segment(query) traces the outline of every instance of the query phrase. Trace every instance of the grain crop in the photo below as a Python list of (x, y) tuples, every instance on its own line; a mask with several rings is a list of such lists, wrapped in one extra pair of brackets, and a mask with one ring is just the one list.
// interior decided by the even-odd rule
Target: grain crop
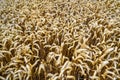
[(120, 80), (120, 0), (0, 0), (0, 80)]

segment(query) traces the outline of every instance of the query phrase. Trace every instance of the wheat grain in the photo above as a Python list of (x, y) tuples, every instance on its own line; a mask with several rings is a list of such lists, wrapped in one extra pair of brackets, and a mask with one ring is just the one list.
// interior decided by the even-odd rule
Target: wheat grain
[(0, 6), (0, 64), (0, 79), (5, 80), (76, 80), (80, 79), (85, 80), (115, 80), (120, 79), (120, 53), (120, 27), (119, 29), (120, 5), (119, 7), (120, 1), (118, 0), (0, 0), (1, 5)]

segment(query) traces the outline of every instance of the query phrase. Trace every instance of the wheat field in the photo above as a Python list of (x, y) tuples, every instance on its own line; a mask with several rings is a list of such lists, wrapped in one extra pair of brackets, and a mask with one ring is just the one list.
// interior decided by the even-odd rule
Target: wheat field
[(120, 80), (120, 0), (0, 0), (0, 80)]

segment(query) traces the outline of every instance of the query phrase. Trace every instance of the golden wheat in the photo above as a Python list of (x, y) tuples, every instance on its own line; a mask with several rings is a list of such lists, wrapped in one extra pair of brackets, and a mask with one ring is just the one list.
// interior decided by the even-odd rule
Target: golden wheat
[(120, 78), (120, 0), (0, 0), (0, 80), (119, 80)]

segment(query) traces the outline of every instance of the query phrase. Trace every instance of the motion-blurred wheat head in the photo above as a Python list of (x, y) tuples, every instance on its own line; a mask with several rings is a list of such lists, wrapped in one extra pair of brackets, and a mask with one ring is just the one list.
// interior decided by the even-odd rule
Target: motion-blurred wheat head
[(0, 80), (120, 80), (120, 0), (0, 0)]

